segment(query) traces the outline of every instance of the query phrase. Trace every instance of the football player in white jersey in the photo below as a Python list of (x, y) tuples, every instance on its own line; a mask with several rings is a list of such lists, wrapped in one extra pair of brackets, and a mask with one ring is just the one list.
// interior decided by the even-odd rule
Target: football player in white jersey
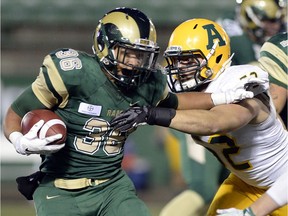
[[(209, 208), (207, 215), (216, 216), (216, 209), (225, 209), (234, 207), (240, 209), (244, 209), (248, 207), (271, 187), (274, 183), (288, 168), (288, 134), (277, 115), (275, 108), (268, 92), (262, 91), (259, 85), (250, 85), (246, 87), (260, 94), (251, 99), (246, 99), (234, 104), (220, 105), (208, 110), (177, 110), (164, 108), (146, 107), (137, 107), (131, 108), (114, 119), (109, 123), (122, 131), (126, 131), (140, 124), (158, 125), (175, 129), (192, 135), (194, 139), (211, 151), (231, 172), (229, 176), (220, 186)], [(167, 72), (170, 87), (173, 92), (197, 91), (208, 92), (221, 92), (232, 88), (239, 80), (251, 77), (268, 77), (268, 73), (256, 66), (250, 65), (229, 66), (231, 61), (229, 37), (221, 26), (211, 20), (203, 19), (191, 19), (180, 24), (172, 33), (167, 50), (164, 55), (168, 63)], [(287, 215), (287, 205), (270, 215)]]
[[(265, 69), (269, 74), (270, 86), (270, 90), (277, 112), (281, 111), (287, 102), (288, 90), (287, 91), (288, 85), (287, 71), (288, 52), (287, 48), (288, 44), (287, 32), (283, 32), (275, 35), (265, 42), (261, 48), (259, 62), (261, 67)], [(241, 210), (234, 208), (219, 210), (217, 212), (219, 216), (247, 216), (251, 215), (264, 216), (281, 207), (288, 203), (288, 169), (280, 178), (279, 177), (270, 189), (258, 199), (248, 208)], [(271, 91), (271, 87), (273, 87), (273, 91)]]

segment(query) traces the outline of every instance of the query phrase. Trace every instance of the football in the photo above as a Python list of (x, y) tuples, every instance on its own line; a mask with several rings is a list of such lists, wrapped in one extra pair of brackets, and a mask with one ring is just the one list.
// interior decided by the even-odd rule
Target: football
[(41, 128), (38, 133), (38, 137), (41, 139), (47, 137), (57, 134), (62, 134), (62, 138), (50, 144), (62, 144), (65, 142), (67, 135), (67, 129), (65, 124), (63, 121), (57, 114), (50, 110), (44, 109), (39, 109), (37, 110), (33, 110), (25, 114), (21, 121), (22, 133), (24, 134), (28, 133), (32, 126), (36, 123), (42, 119), (44, 122), (43, 126)]

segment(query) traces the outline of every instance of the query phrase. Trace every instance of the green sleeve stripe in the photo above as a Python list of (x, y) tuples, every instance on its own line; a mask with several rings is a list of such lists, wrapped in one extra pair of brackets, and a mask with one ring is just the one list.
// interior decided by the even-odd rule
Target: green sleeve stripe
[(272, 62), (273, 60), (275, 63), (276, 64), (284, 71), (285, 71), (287, 75), (288, 71), (287, 73), (287, 65), (286, 65), (281, 61), (273, 55), (267, 51), (262, 51), (261, 54), (261, 56), (270, 58)]
[(269, 75), (269, 82), (273, 83), (286, 89), (287, 89), (287, 85), (286, 85), (282, 82), (280, 82), (277, 78), (276, 80), (273, 76)]
[(43, 67), (42, 70), (45, 80), (47, 86), (52, 93), (57, 99), (58, 101), (58, 105), (61, 104), (62, 100), (61, 94), (60, 96), (56, 90), (55, 90), (54, 86), (53, 86), (48, 74), (47, 69), (46, 67)]

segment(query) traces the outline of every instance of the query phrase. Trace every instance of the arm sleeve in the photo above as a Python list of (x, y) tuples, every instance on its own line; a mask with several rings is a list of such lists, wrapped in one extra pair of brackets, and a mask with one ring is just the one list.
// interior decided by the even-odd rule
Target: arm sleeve
[(288, 170), (286, 170), (286, 172), (279, 177), (272, 186), (272, 187), (267, 190), (267, 193), (279, 206), (280, 207), (288, 203)]
[(178, 107), (178, 99), (176, 95), (176, 94), (169, 92), (166, 97), (167, 98), (165, 98), (159, 102), (158, 106), (157, 104), (158, 107), (169, 108), (177, 109)]
[(33, 92), (31, 86), (30, 86), (12, 103), (11, 107), (15, 113), (16, 112), (19, 116), (23, 117), (25, 114), (31, 110), (35, 109), (46, 108), (38, 99)]

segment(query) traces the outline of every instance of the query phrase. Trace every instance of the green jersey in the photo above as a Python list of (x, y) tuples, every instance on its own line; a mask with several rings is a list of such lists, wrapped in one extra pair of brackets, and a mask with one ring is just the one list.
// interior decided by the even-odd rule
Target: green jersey
[(249, 38), (247, 34), (243, 32), (243, 34), (241, 35), (234, 36), (230, 37), (231, 50), (232, 51), (230, 52), (235, 54), (232, 59), (232, 64), (235, 65), (239, 65), (246, 64), (250, 63), (255, 64), (259, 56), (260, 47), (262, 47), (260, 45), (255, 43)]
[[(272, 83), (282, 87), (287, 90), (288, 88), (288, 52), (287, 48), (288, 44), (287, 32), (283, 32), (278, 34), (277, 34), (272, 37), (266, 42), (265, 42), (261, 48), (259, 62), (261, 67), (269, 73), (269, 79), (270, 83)], [(286, 128), (288, 123), (287, 118), (287, 101), (280, 114), (283, 121), (286, 125)]]
[[(165, 97), (166, 88), (166, 76), (159, 72), (151, 73), (149, 80), (137, 89), (122, 91), (109, 80), (100, 67), (99, 63), (95, 57), (83, 52), (70, 49), (62, 49), (49, 54), (45, 58), (38, 77), (32, 84), (30, 94), (33, 92), (39, 102), (49, 109), (53, 109), (63, 120), (66, 124), (67, 128), (67, 139), (64, 148), (58, 152), (45, 157), (40, 170), (56, 177), (71, 178), (79, 178), (83, 177), (97, 179), (110, 178), (116, 174), (121, 170), (121, 164), (123, 156), (123, 145), (129, 133), (120, 133), (109, 126), (109, 121), (119, 113), (134, 105), (140, 106), (147, 105), (155, 106), (159, 101)], [(28, 98), (29, 91), (26, 91), (26, 96), (21, 98)], [(31, 109), (42, 108), (40, 107), (31, 107)], [(32, 101), (26, 100), (26, 105)]]
[(276, 35), (272, 37), (266, 42), (263, 45), (260, 51), (260, 56), (259, 60), (261, 67), (269, 73), (269, 80), (270, 82), (283, 87), (283, 88), (288, 89), (288, 57), (288, 49), (287, 51), (288, 43), (287, 32), (283, 32)]

